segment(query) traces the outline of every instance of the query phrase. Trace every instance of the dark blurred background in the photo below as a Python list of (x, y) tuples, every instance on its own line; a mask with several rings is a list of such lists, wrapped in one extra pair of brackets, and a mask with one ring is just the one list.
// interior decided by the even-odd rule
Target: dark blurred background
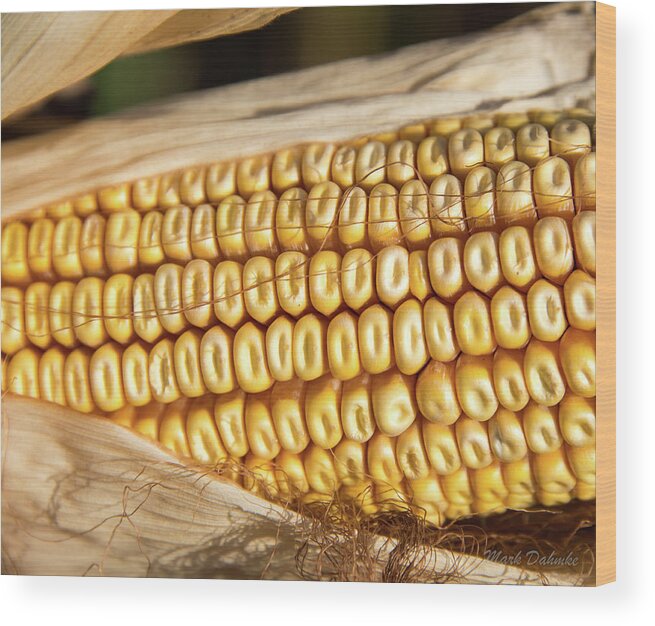
[(420, 42), (461, 35), (491, 27), (547, 3), (512, 3), (508, 4), (424, 5), (303, 8), (285, 15), (258, 30), (117, 59), (87, 79), (66, 89), (20, 117), (4, 121), (2, 128), (2, 141), (59, 128), (86, 118), (107, 114), (140, 103), (184, 92), (210, 88), (250, 79), (299, 69), (351, 57), (383, 53)]

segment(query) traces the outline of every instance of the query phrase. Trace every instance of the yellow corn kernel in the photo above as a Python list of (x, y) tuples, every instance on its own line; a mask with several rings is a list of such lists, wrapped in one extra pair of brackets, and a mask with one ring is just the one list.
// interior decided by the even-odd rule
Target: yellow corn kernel
[(564, 441), (570, 446), (577, 446), (582, 447), (594, 445), (596, 438), (595, 398), (584, 398), (567, 391), (559, 406), (559, 427)]
[(214, 406), (214, 419), (222, 441), (230, 456), (240, 458), (248, 454), (249, 446), (246, 434), (245, 421), (245, 413), (246, 395), (242, 389), (235, 389), (234, 391), (216, 396)]
[(337, 230), (339, 240), (344, 249), (365, 248), (369, 248), (368, 235), (368, 200), (365, 190), (359, 187), (353, 187), (346, 190), (342, 198), (338, 207), (338, 225)]
[(454, 324), (457, 341), (463, 353), (471, 355), (481, 355), (493, 353), (496, 347), (496, 342), (492, 328), (490, 312), (490, 303), (485, 297), (475, 291), (468, 291), (457, 300), (454, 307)]
[(576, 479), (569, 467), (566, 458), (566, 454), (563, 446), (552, 451), (542, 454), (538, 454), (533, 457), (532, 467), (536, 484), (544, 492), (552, 494), (561, 494), (570, 492), (576, 486)]
[(394, 309), (406, 299), (410, 292), (409, 271), (409, 254), (406, 248), (396, 245), (384, 247), (377, 255), (376, 278), (376, 288), (378, 297), (382, 303)]
[(530, 339), (531, 335), (525, 296), (509, 286), (502, 286), (493, 297), (490, 304), (491, 318), (493, 325), (493, 334), (499, 346), (506, 349), (519, 349), (524, 347)]
[(454, 360), (460, 352), (454, 330), (453, 315), (453, 307), (440, 301), (436, 298), (430, 298), (423, 307), (424, 325), (428, 350), (433, 360), (447, 362)]
[(513, 463), (522, 459), (528, 454), (528, 447), (524, 430), (523, 420), (521, 415), (503, 408), (499, 408), (495, 415), (488, 422), (488, 431), (490, 447), (496, 459), (502, 463)]
[(409, 480), (409, 485), (412, 496), (412, 509), (415, 515), (429, 523), (439, 527), (445, 522), (445, 512), (448, 507), (448, 503), (441, 487), (437, 474), (432, 470), (428, 475), (422, 478)]
[(343, 301), (341, 286), (341, 270), (342, 258), (338, 253), (330, 250), (321, 250), (312, 256), (309, 266), (309, 272), (308, 276), (310, 300), (315, 310), (329, 318), (342, 307)]
[(243, 266), (243, 297), (246, 310), (250, 317), (261, 324), (268, 324), (280, 311), (280, 306), (278, 301), (275, 280), (275, 264), (272, 259), (262, 256), (253, 256)]
[(236, 178), (238, 193), (247, 200), (256, 192), (267, 191), (270, 187), (270, 180), (271, 158), (267, 155), (263, 155), (244, 159), (238, 164), (237, 169)]
[(194, 209), (192, 216), (190, 233), (191, 245), (191, 251), (194, 258), (210, 261), (218, 260), (219, 254), (218, 242), (216, 228), (216, 210), (210, 204), (202, 204)]
[(75, 284), (68, 281), (61, 281), (54, 284), (51, 289), (48, 310), (50, 327), (53, 338), (64, 347), (71, 348), (76, 346), (78, 342), (74, 329), (72, 318), (72, 303)]
[(512, 226), (502, 231), (499, 240), (499, 252), (501, 269), (505, 278), (510, 285), (525, 291), (539, 276), (539, 271), (536, 264), (531, 236), (528, 230), (522, 226)]
[(338, 226), (338, 219), (341, 200), (341, 190), (335, 182), (322, 182), (312, 187), (307, 199), (306, 212), (307, 239), (311, 247), (315, 252), (339, 249)]
[(498, 252), (499, 236), (494, 232), (487, 231), (475, 233), (469, 236), (464, 247), (464, 267), (467, 279), (474, 288), (490, 296), (498, 288), (503, 281), (500, 267), (499, 250)]
[(341, 287), (345, 304), (350, 308), (358, 312), (372, 304), (377, 300), (377, 290), (375, 283), (377, 260), (369, 251), (363, 248), (357, 248), (349, 251), (343, 256), (341, 268)]
[(294, 323), (285, 316), (278, 316), (268, 328), (266, 332), (266, 356), (268, 365), (272, 378), (278, 381), (288, 381), (294, 376), (293, 361), (293, 337)]
[(431, 284), (434, 291), (438, 296), (450, 302), (454, 301), (468, 288), (468, 283), (463, 266), (463, 253), (464, 245), (461, 240), (453, 237), (444, 237), (433, 242), (428, 249), (428, 264)]
[(329, 375), (318, 378), (307, 382), (305, 389), (305, 417), (308, 433), (314, 445), (327, 450), (334, 448), (343, 436), (340, 417), (341, 395), (341, 381)]
[(451, 363), (443, 363), (433, 360), (421, 371), (416, 383), (416, 398), (418, 407), (422, 415), (431, 422), (447, 425), (454, 423), (462, 415), (456, 391), (455, 365)]
[(571, 177), (568, 163), (560, 157), (552, 157), (539, 162), (534, 169), (533, 180), (535, 201), (540, 219), (547, 216), (559, 216), (569, 220), (573, 215), (575, 210), (573, 200), (573, 191)]
[(497, 168), (507, 163), (516, 159), (517, 143), (513, 132), (508, 128), (501, 126), (496, 126), (487, 131), (484, 136), (484, 148), (485, 162)]
[(396, 445), (396, 455), (398, 460), (398, 464), (406, 479), (411, 480), (416, 480), (425, 478), (429, 475), (431, 468), (423, 443), (420, 423), (414, 422), (412, 425), (399, 435)]
[(378, 428), (386, 435), (394, 437), (405, 431), (416, 419), (417, 411), (414, 377), (404, 375), (395, 369), (391, 369), (374, 377), (371, 390), (373, 411)]
[(396, 438), (387, 436), (380, 432), (376, 432), (368, 443), (367, 450), (367, 463), (368, 471), (372, 479), (376, 484), (387, 485), (399, 485), (403, 479), (403, 473), (398, 465), (396, 451)]
[(233, 329), (239, 328), (246, 316), (243, 289), (243, 267), (240, 263), (233, 261), (222, 261), (215, 267), (213, 279), (214, 311), (217, 320)]
[(551, 132), (551, 148), (552, 154), (560, 156), (567, 161), (573, 170), (578, 159), (591, 151), (591, 136), (589, 128), (585, 123), (578, 120), (571, 119), (558, 121), (553, 128)]
[(344, 190), (355, 185), (355, 167), (357, 156), (357, 149), (353, 146), (346, 145), (338, 147), (333, 156), (331, 171), (331, 179), (339, 185)]
[(154, 343), (160, 338), (164, 330), (160, 321), (156, 305), (155, 286), (155, 279), (153, 275), (149, 274), (140, 274), (134, 279), (132, 297), (134, 312), (133, 323), (135, 334), (148, 343)]
[(92, 395), (96, 406), (102, 411), (110, 412), (121, 409), (125, 404), (125, 399), (121, 365), (122, 355), (120, 347), (114, 343), (107, 343), (96, 350), (91, 356), (89, 364), (89, 376)]
[[(54, 276), (53, 269), (53, 241), (55, 226), (51, 219), (41, 218), (32, 223), (29, 229), (27, 240), (27, 249), (26, 253), (28, 268), (23, 268), (21, 258), (21, 246), (20, 237), (25, 230), (21, 228), (17, 229), (10, 223), (3, 227), (2, 258), (2, 279), (6, 283), (18, 281), (19, 283), (25, 281), (28, 273), (43, 279), (50, 279)], [(16, 233), (19, 233), (19, 238), (14, 240)], [(14, 251), (10, 254), (11, 250), (15, 245)], [(103, 222), (105, 218), (99, 217)], [(18, 272), (18, 278), (14, 277)]]
[(427, 254), (427, 250), (415, 250), (409, 254), (409, 284), (411, 294), (422, 303), (433, 294), (432, 288), (430, 282)]
[(176, 339), (174, 347), (174, 357), (175, 377), (181, 393), (188, 398), (194, 398), (205, 394), (207, 391), (203, 378), (201, 368), (201, 333), (194, 329), (185, 332)]
[(333, 376), (343, 381), (352, 379), (361, 374), (362, 368), (359, 354), (358, 333), (358, 318), (350, 312), (344, 310), (330, 321), (327, 330), (327, 355), (329, 368)]
[(172, 334), (178, 334), (188, 326), (188, 322), (185, 316), (182, 299), (182, 278), (184, 270), (181, 266), (173, 263), (166, 263), (158, 268), (154, 277), (154, 294), (156, 311), (162, 326), (166, 331)]
[(448, 148), (448, 143), (447, 138), (441, 135), (434, 135), (422, 139), (418, 146), (416, 155), (417, 167), (422, 179), (430, 185), (438, 176), (449, 173)]
[(377, 304), (367, 308), (360, 314), (358, 322), (358, 342), (362, 366), (367, 373), (376, 374), (386, 371), (393, 365), (394, 361), (392, 335), (393, 316), (390, 311), (381, 305)]
[(573, 252), (568, 226), (564, 219), (557, 217), (546, 217), (538, 221), (534, 229), (534, 238), (535, 256), (540, 270), (545, 277), (558, 284), (563, 284), (574, 267)]
[(202, 335), (200, 347), (200, 366), (204, 383), (210, 392), (216, 394), (228, 393), (234, 389), (236, 385), (233, 357), (234, 334), (228, 329), (220, 325), (215, 325)]
[(112, 212), (117, 212), (130, 208), (131, 204), (131, 188), (129, 184), (125, 183), (103, 188), (98, 191), (98, 206), (101, 211)]
[(415, 177), (416, 165), (416, 147), (412, 141), (401, 138), (390, 145), (388, 149), (387, 158), (387, 178), (390, 183), (399, 189), (407, 182)]
[(88, 413), (95, 409), (92, 393), (89, 373), (91, 354), (87, 348), (77, 348), (67, 355), (64, 366), (64, 384), (66, 399), (66, 404), (71, 408), (77, 411)]
[(532, 285), (527, 295), (527, 303), (530, 326), (533, 336), (542, 341), (552, 342), (559, 340), (568, 326), (567, 319), (564, 312), (564, 305), (562, 289), (546, 280), (540, 279)]
[(499, 403), (506, 409), (510, 411), (520, 411), (525, 407), (530, 398), (524, 376), (524, 351), (498, 348), (494, 354), (493, 371), (494, 386)]
[(470, 232), (493, 227), (496, 222), (496, 172), (487, 166), (479, 166), (471, 169), (466, 177), (464, 187), (464, 202), (467, 224)]
[(162, 445), (170, 450), (177, 456), (187, 458), (191, 456), (187, 438), (185, 425), (188, 406), (188, 400), (183, 398), (167, 406), (164, 411), (161, 419), (158, 439)]
[(169, 338), (165, 338), (160, 341), (150, 350), (148, 364), (148, 378), (150, 383), (153, 399), (159, 402), (167, 404), (179, 399), (181, 395), (175, 372), (175, 346), (174, 341)]
[(245, 413), (245, 422), (246, 434), (251, 452), (260, 458), (266, 460), (272, 460), (278, 455), (281, 449), (275, 430), (270, 408), (270, 390), (259, 394), (249, 395), (246, 400)]
[(596, 449), (595, 445), (592, 445), (583, 447), (579, 446), (572, 447), (566, 446), (566, 451), (567, 457), (570, 467), (578, 481), (591, 485), (595, 485), (596, 477), (595, 467), (596, 469), (595, 456)]
[(59, 347), (53, 347), (43, 353), (40, 359), (38, 374), (38, 383), (41, 399), (58, 404), (62, 406), (66, 406), (66, 399), (64, 383), (64, 371), (66, 355), (64, 351)]
[(341, 407), (341, 418), (344, 436), (351, 440), (359, 442), (366, 442), (372, 437), (375, 430), (375, 423), (371, 395), (371, 389), (372, 377), (366, 373), (362, 374), (350, 380), (344, 381), (342, 386)]
[(275, 286), (277, 293), (277, 298), (281, 309), (295, 318), (300, 317), (308, 311), (310, 304), (308, 281), (308, 269), (309, 263), (307, 258), (303, 253), (295, 251), (287, 251), (279, 255), (275, 262)]
[(141, 216), (136, 210), (131, 209), (110, 214), (107, 221), (105, 231), (105, 258), (108, 269), (114, 273), (135, 271), (138, 265), (139, 235)]
[(275, 383), (272, 388), (270, 400), (271, 404), (271, 414), (279, 442), (282, 448), (291, 453), (298, 454), (306, 448), (310, 440), (307, 430), (305, 415), (305, 382), (298, 378), (294, 378), (288, 381)]
[(330, 180), (330, 175), (332, 159), (337, 147), (332, 144), (325, 144), (315, 143), (307, 146), (304, 151), (302, 157), (302, 177), (305, 187), (309, 189), (314, 186)]
[(533, 338), (528, 345), (524, 357), (524, 371), (527, 388), (532, 399), (539, 404), (549, 407), (558, 404), (564, 395), (566, 386), (560, 362), (559, 349), (559, 344), (543, 342)]
[(596, 228), (594, 211), (585, 211), (576, 215), (572, 223), (573, 236), (575, 245), (576, 260), (579, 267), (593, 276), (595, 276), (596, 270), (596, 237), (595, 230)]
[(456, 387), (458, 400), (464, 413), (474, 420), (485, 421), (491, 418), (498, 408), (498, 401), (493, 384), (493, 356), (474, 356), (463, 354), (458, 359), (456, 369)]
[(251, 255), (262, 255), (274, 257), (278, 252), (278, 246), (275, 226), (276, 222), (275, 218), (277, 198), (271, 191), (260, 191), (253, 194), (249, 199), (245, 210), (244, 223), (246, 245)]
[[(54, 230), (52, 251), (54, 268), (59, 277), (66, 279), (80, 279), (83, 275), (83, 269), (81, 261), (80, 251), (82, 224), (81, 219), (75, 216), (70, 216), (64, 218), (57, 222)], [(6, 266), (3, 261), (3, 268)]]
[(580, 330), (593, 331), (596, 327), (596, 288), (595, 279), (591, 277), (582, 270), (574, 270), (568, 278), (564, 285), (564, 299), (567, 319), (572, 327)]
[(460, 236), (468, 231), (462, 196), (462, 183), (454, 176), (450, 174), (441, 174), (431, 183), (428, 196), (430, 221), (432, 234), (436, 237), (443, 236)]
[(558, 425), (558, 406), (548, 407), (539, 405), (532, 401), (530, 401), (523, 412), (523, 424), (525, 437), (529, 448), (534, 453), (539, 454), (553, 451), (562, 446), (562, 439)]
[(298, 454), (283, 450), (275, 460), (277, 471), (275, 475), (280, 493), (286, 500), (293, 500), (300, 497), (308, 492), (310, 488), (302, 457)]
[(448, 152), (451, 169), (452, 173), (461, 180), (465, 179), (467, 174), (475, 167), (484, 163), (484, 144), (482, 136), (478, 130), (469, 127), (456, 131), (449, 137)]
[(328, 371), (327, 352), (326, 345), (327, 323), (325, 319), (310, 312), (298, 320), (294, 328), (293, 337), (293, 362), (296, 375), (307, 381), (313, 380), (320, 377)]
[(467, 417), (463, 417), (455, 422), (455, 432), (457, 443), (461, 458), (465, 466), (470, 469), (477, 469), (485, 467), (493, 461), (489, 440), (486, 423), (471, 419)]
[(138, 259), (141, 266), (147, 268), (154, 268), (163, 263), (166, 257), (162, 243), (162, 229), (164, 218), (163, 214), (157, 211), (150, 211), (143, 215), (139, 234), (138, 249)]
[(399, 206), (398, 210), (401, 229), (403, 234), (404, 241), (409, 248), (413, 250), (427, 249), (431, 240), (431, 231), (428, 188), (424, 182), (415, 179), (406, 181), (402, 186), (399, 195)]
[(373, 252), (378, 252), (387, 246), (403, 242), (403, 235), (400, 226), (398, 210), (398, 191), (391, 185), (387, 183), (382, 183), (375, 186), (370, 192), (368, 207), (368, 225), (367, 229), (369, 241)]
[(132, 297), (134, 290), (134, 279), (128, 274), (114, 274), (108, 278), (105, 283), (102, 295), (102, 315), (107, 333), (111, 339), (125, 345), (134, 339), (134, 323), (132, 317), (133, 306)]
[(266, 359), (265, 334), (262, 328), (251, 322), (247, 322), (235, 333), (233, 346), (234, 352), (234, 368), (239, 387), (248, 393), (258, 393), (270, 388), (273, 383)]
[(581, 157), (576, 163), (574, 173), (575, 206), (578, 212), (587, 210), (596, 211), (596, 152), (588, 152)]
[(37, 399), (40, 397), (39, 382), (39, 370), (40, 352), (32, 347), (24, 347), (15, 353), (11, 358), (7, 367), (6, 377), (8, 390), (19, 395), (30, 397)]
[(214, 402), (212, 396), (206, 396), (193, 400), (189, 405), (186, 420), (186, 436), (190, 454), (194, 460), (210, 467), (217, 467), (228, 459), (228, 454), (220, 438), (214, 419)]
[[(31, 343), (41, 349), (47, 349), (52, 342), (52, 336), (50, 330), (49, 306), (51, 287), (47, 282), (34, 282), (29, 285), (25, 291), (24, 298), (24, 308), (25, 334)], [(4, 352), (9, 353), (3, 340), (2, 344)], [(7, 288), (3, 288), (3, 293)]]
[(497, 204), (496, 209), (496, 222), (501, 226), (516, 224), (521, 225), (530, 225), (535, 223), (537, 216), (533, 201), (532, 174), (529, 166), (518, 161), (512, 161), (502, 166), (498, 174), (496, 185)]
[(180, 178), (180, 199), (183, 204), (192, 207), (197, 207), (206, 201), (205, 188), (205, 176), (206, 172), (205, 168), (189, 168), (184, 171)]
[(217, 237), (223, 258), (235, 261), (243, 262), (250, 256), (246, 244), (244, 220), (245, 220), (246, 201), (238, 195), (231, 195), (221, 201), (217, 209), (216, 220)]
[(456, 472), (461, 466), (461, 461), (460, 454), (456, 439), (454, 427), (438, 423), (432, 423), (425, 420), (421, 421), (423, 439), (427, 456), (434, 471), (440, 476), (445, 476)]
[(108, 337), (103, 320), (102, 309), (104, 286), (104, 280), (94, 277), (87, 277), (79, 281), (75, 287), (72, 299), (72, 321), (74, 330), (79, 342), (92, 348), (97, 348), (106, 342)]
[(149, 351), (140, 343), (136, 342), (123, 349), (121, 369), (125, 397), (128, 404), (137, 407), (147, 406), (152, 400), (152, 395), (149, 378)]
[(214, 313), (212, 284), (213, 280), (213, 268), (207, 260), (195, 259), (184, 266), (181, 286), (182, 306), (185, 317), (190, 324), (202, 328), (206, 328), (215, 321)]
[(299, 148), (281, 149), (274, 155), (271, 167), (271, 182), (275, 193), (281, 193), (293, 187), (297, 187), (302, 184), (301, 166), (302, 156), (302, 150)]
[(158, 177), (139, 179), (132, 184), (132, 206), (139, 211), (149, 211), (158, 207), (158, 201), (160, 178)]
[(355, 184), (359, 186), (367, 192), (369, 192), (377, 185), (383, 183), (386, 179), (386, 146), (381, 141), (369, 141), (358, 149), (355, 165)]
[(80, 236), (80, 258), (85, 274), (93, 276), (105, 276), (108, 272), (105, 250), (105, 246), (107, 226), (107, 221), (104, 216), (98, 213), (94, 213), (87, 216), (84, 220)]
[(402, 303), (396, 310), (393, 317), (393, 328), (392, 333), (394, 349), (394, 355), (397, 367), (402, 374), (411, 375), (418, 373), (428, 360), (429, 356), (425, 340), (425, 334), (423, 326), (423, 311), (420, 302), (413, 298)]
[(536, 123), (531, 123), (523, 126), (517, 130), (516, 139), (516, 146), (517, 160), (526, 163), (529, 167), (534, 168), (540, 162), (548, 157), (550, 153), (550, 144), (548, 131), (543, 125)]
[(9, 355), (16, 353), (27, 345), (28, 341), (25, 330), (25, 308), (24, 293), (20, 288), (12, 287), (2, 287), (1, 292), (2, 311), (1, 324), (1, 336), (2, 352)]
[(353, 487), (361, 484), (366, 481), (367, 477), (366, 462), (366, 446), (360, 442), (344, 439), (334, 448), (335, 466), (337, 476), (341, 485)]
[(596, 370), (595, 332), (584, 331), (573, 328), (569, 328), (561, 339), (559, 351), (562, 369), (568, 385), (572, 392), (586, 398), (590, 398), (596, 396), (596, 382), (595, 378)]
[(306, 213), (307, 193), (304, 189), (296, 187), (287, 190), (280, 196), (275, 213), (275, 230), (280, 248), (285, 251), (295, 251), (303, 253), (307, 253), (310, 249), (306, 233)]
[(205, 183), (208, 202), (219, 203), (226, 198), (236, 193), (236, 162), (227, 162), (225, 163), (219, 163), (210, 165), (207, 169)]
[(331, 496), (335, 493), (339, 486), (339, 480), (336, 472), (333, 454), (329, 451), (322, 448), (316, 445), (310, 445), (304, 454), (304, 465), (307, 478), (310, 488), (319, 493), (324, 495)]

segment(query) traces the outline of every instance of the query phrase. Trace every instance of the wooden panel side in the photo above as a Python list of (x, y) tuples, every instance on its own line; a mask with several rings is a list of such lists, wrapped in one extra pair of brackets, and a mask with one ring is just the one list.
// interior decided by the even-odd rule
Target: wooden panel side
[(596, 400), (597, 422), (597, 451), (596, 460), (597, 488), (596, 581), (598, 585), (614, 581), (616, 576), (616, 204), (616, 8), (605, 4), (596, 3), (596, 87), (597, 109), (597, 249), (603, 252), (597, 256), (597, 395)]

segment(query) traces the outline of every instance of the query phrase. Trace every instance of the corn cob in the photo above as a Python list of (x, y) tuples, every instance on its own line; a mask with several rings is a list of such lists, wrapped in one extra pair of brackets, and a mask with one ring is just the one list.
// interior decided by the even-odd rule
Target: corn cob
[(232, 163), (222, 163), (104, 189), (36, 211), (4, 226), (2, 240), (2, 317), (3, 389), (68, 406), (78, 411), (101, 413), (161, 443), (183, 458), (216, 467), (232, 459), (249, 469), (243, 486), (274, 498), (306, 502), (342, 497), (369, 513), (407, 506), (437, 525), (459, 517), (595, 497), (595, 155), (589, 114), (536, 112), (435, 120), (341, 145), (310, 144)]

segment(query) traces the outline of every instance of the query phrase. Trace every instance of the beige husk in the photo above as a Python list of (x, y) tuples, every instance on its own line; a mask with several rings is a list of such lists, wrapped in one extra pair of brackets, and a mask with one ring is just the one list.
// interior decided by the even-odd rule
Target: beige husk
[[(339, 501), (289, 510), (246, 491), (210, 471), (187, 466), (162, 448), (103, 418), (84, 416), (60, 407), (10, 395), (3, 398), (2, 481), (2, 573), (435, 582), (593, 584), (594, 505), (578, 503), (552, 512), (508, 513), (494, 518), (464, 520), (445, 529), (428, 528), (417, 515), (401, 512), (366, 519)], [(421, 44), (382, 57), (354, 59), (290, 74), (253, 81), (135, 109), (112, 117), (87, 122), (65, 131), (19, 141), (3, 147), (3, 218), (100, 186), (193, 165), (253, 154), (312, 140), (341, 140), (426, 118), (467, 112), (594, 105), (592, 5), (555, 5), (535, 11), (503, 27), (471, 36)], [(532, 550), (544, 557), (569, 555), (575, 565), (530, 562)]]

